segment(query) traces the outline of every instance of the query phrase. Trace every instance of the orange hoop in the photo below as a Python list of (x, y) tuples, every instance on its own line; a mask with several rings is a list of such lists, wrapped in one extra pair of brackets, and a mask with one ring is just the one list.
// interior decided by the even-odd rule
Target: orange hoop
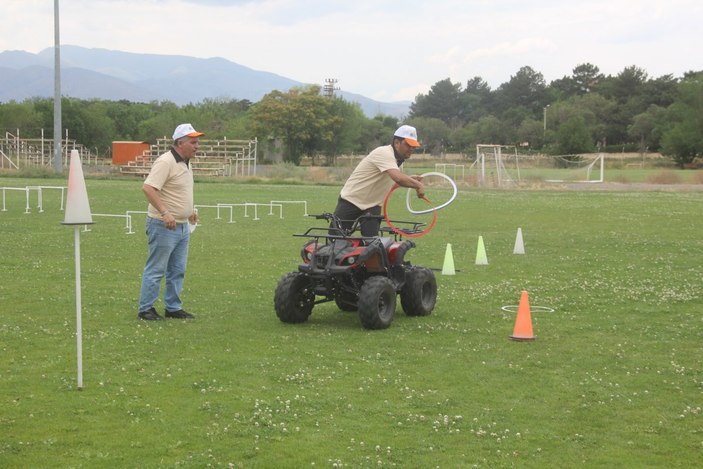
[[(426, 234), (434, 227), (437, 217), (437, 209), (433, 210), (433, 217), (432, 221), (426, 229), (418, 233), (407, 233), (393, 225), (388, 216), (387, 211), (387, 205), (391, 195), (394, 191), (400, 187), (402, 187), (397, 184), (396, 183), (388, 193), (385, 198), (383, 206), (383, 212), (385, 221), (388, 226), (397, 234), (411, 238), (415, 238), (420, 237)], [(423, 196), (422, 199), (431, 205), (430, 201)]]

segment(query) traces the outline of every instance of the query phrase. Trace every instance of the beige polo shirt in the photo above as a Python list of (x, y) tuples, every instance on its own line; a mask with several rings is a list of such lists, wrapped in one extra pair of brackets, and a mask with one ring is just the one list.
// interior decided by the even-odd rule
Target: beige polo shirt
[[(177, 223), (186, 223), (194, 211), (194, 194), (193, 190), (194, 184), (192, 169), (178, 155), (178, 158), (170, 151), (158, 157), (154, 162), (145, 183), (159, 190), (159, 196), (169, 212), (175, 219)], [(148, 209), (148, 216), (159, 219), (163, 218), (156, 208), (149, 202)]]
[(386, 172), (391, 169), (398, 169), (392, 144), (376, 148), (359, 163), (346, 182), (341, 191), (340, 196), (360, 209), (365, 210), (371, 207), (381, 205), (388, 193), (395, 183)]

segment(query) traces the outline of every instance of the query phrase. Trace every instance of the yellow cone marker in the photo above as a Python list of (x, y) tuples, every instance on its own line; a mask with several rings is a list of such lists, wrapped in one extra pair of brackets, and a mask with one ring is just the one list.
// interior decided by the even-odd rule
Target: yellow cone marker
[(451, 244), (448, 243), (446, 247), (445, 257), (442, 271), (442, 275), (455, 275), (455, 270), (453, 257), (452, 252)]
[(488, 261), (485, 248), (484, 243), (482, 236), (479, 236), (478, 241), (475, 265), (487, 265)]

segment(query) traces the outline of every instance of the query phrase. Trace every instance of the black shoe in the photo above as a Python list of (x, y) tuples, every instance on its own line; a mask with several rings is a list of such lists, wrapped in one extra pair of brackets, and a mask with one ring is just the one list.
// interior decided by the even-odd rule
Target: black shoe
[(182, 310), (174, 311), (170, 312), (166, 310), (165, 315), (168, 318), (183, 319), (193, 319), (196, 317), (195, 316), (181, 309)]
[(149, 309), (138, 313), (138, 319), (145, 320), (164, 320), (164, 318), (158, 314), (154, 308), (153, 307)]

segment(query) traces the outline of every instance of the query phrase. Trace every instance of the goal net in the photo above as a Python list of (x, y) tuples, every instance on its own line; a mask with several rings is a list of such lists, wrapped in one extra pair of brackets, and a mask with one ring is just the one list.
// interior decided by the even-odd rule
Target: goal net
[[(530, 182), (563, 183), (599, 183), (604, 182), (604, 170), (605, 166), (603, 153), (580, 155), (564, 155), (552, 156), (540, 154), (518, 154), (518, 146), (506, 145), (477, 144), (476, 149), (476, 158), (468, 170), (472, 175), (476, 174), (476, 182), (478, 186), (495, 187), (512, 186)], [(463, 177), (464, 167), (442, 167), (438, 169), (446, 173), (453, 169), (456, 173), (459, 169)]]
[(590, 183), (599, 183), (604, 181), (604, 154), (600, 153), (594, 157), (584, 157), (580, 155), (564, 155), (551, 157), (554, 169), (549, 179), (545, 179), (545, 182), (560, 183), (567, 182)]
[(502, 186), (515, 184), (520, 181), (520, 169), (518, 159), (517, 147), (505, 145), (478, 144), (476, 147), (476, 159), (472, 166), (477, 171), (477, 181), (480, 186)]

